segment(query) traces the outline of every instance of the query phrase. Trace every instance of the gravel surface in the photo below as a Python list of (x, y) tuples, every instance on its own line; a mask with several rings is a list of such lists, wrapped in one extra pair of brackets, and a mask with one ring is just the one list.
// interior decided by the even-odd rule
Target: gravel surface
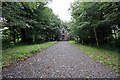
[(20, 62), (2, 70), (2, 73), (3, 77), (10, 78), (115, 78), (117, 74), (111, 70), (106, 68), (105, 66), (97, 62), (96, 62), (89, 57), (84, 54), (77, 48), (71, 45), (69, 42), (65, 41), (60, 41), (62, 42), (59, 42), (53, 46), (45, 50), (22, 62)]

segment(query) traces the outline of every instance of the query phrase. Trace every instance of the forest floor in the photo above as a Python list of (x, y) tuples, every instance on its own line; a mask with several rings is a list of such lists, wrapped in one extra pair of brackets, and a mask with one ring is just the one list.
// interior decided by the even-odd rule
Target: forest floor
[(2, 76), (8, 78), (114, 78), (119, 75), (113, 71), (113, 70), (106, 67), (98, 62), (97, 62), (89, 57), (85, 54), (83, 54), (80, 50), (69, 43), (70, 42), (64, 41), (60, 41), (62, 42), (59, 42), (53, 46), (31, 57), (26, 60), (12, 65), (8, 67), (3, 69), (2, 72)]

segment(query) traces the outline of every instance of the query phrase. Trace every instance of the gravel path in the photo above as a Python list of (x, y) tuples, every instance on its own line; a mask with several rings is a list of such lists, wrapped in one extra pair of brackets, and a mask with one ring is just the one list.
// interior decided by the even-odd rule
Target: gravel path
[(66, 41), (63, 41), (59, 42), (53, 46), (45, 50), (40, 53), (37, 54), (32, 57), (27, 59), (26, 61), (20, 62), (11, 66), (8, 68), (4, 68), (2, 71), (3, 77), (10, 78), (114, 78), (116, 75), (112, 70), (108, 69), (100, 63), (96, 62), (81, 52), (80, 51), (80, 50), (73, 46), (69, 43)]

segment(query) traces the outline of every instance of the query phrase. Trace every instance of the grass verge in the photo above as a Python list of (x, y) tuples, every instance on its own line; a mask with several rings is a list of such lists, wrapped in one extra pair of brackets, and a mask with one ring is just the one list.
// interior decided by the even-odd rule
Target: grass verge
[(116, 70), (114, 71), (120, 73), (120, 62), (119, 58), (120, 54), (119, 52), (110, 50), (105, 48), (102, 48), (98, 49), (97, 47), (93, 47), (86, 45), (81, 45), (77, 43), (76, 43), (73, 41), (69, 41), (71, 44), (79, 48), (80, 50), (93, 59), (107, 66), (108, 67), (114, 69), (112, 70)]
[(2, 67), (8, 66), (12, 64), (25, 59), (31, 56), (37, 52), (45, 49), (55, 44), (57, 41), (52, 41), (54, 42), (48, 42), (40, 44), (29, 45), (17, 46), (12, 48), (8, 48), (8, 49), (2, 51)]

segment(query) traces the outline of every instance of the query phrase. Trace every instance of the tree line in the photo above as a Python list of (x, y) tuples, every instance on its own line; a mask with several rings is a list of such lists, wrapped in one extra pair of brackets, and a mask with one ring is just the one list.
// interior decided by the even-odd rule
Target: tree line
[(79, 42), (83, 44), (88, 44), (97, 45), (95, 46), (99, 47), (103, 45), (107, 45), (115, 47), (120, 47), (120, 2), (107, 2), (109, 3), (101, 2), (103, 3), (97, 2), (79, 2), (79, 0), (75, 1), (71, 5), (71, 9), (70, 7), (72, 17), (72, 21), (69, 24), (70, 31), (72, 38), (78, 42)]
[(14, 43), (12, 44), (21, 43), (41, 43), (41, 42), (57, 40), (58, 38), (58, 31), (60, 27), (62, 22), (58, 17), (58, 16), (53, 13), (52, 9), (51, 9), (47, 6), (46, 6), (48, 2), (3, 2), (2, 5), (2, 23), (3, 28), (6, 28), (2, 31), (3, 43), (4, 46), (4, 43)]

